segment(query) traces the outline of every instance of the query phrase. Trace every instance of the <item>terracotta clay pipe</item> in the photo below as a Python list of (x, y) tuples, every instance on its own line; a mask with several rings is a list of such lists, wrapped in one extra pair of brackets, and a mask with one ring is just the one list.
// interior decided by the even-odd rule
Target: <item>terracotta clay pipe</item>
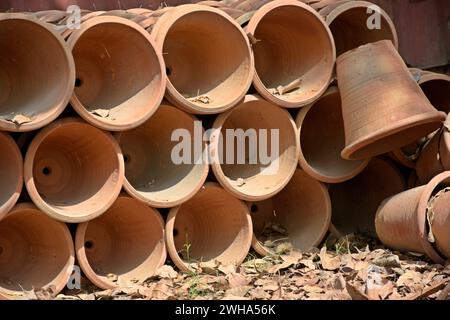
[(249, 204), (252, 218), (254, 232), (252, 245), (256, 252), (262, 255), (274, 254), (273, 247), (281, 243), (289, 243), (299, 250), (305, 251), (319, 245), (326, 233), (329, 227), (331, 218), (331, 203), (327, 188), (321, 183), (312, 178), (303, 171), (298, 168), (293, 177), (285, 188), (279, 193), (270, 199), (260, 202), (253, 202)]
[(21, 153), (15, 141), (6, 133), (0, 132), (0, 207), (0, 220), (9, 212), (16, 203), (21, 193), (23, 185), (23, 161)]
[(77, 71), (75, 89), (71, 101), (73, 107), (84, 120), (104, 130), (117, 131), (129, 130), (138, 126), (148, 120), (158, 107), (162, 100), (165, 89), (164, 62), (160, 53), (155, 48), (155, 44), (149, 34), (137, 24), (127, 19), (113, 16), (98, 16), (90, 19), (81, 24), (81, 28), (72, 32), (67, 42), (73, 54)]
[(124, 162), (121, 150), (116, 140), (108, 133), (100, 130), (88, 124), (77, 118), (64, 118), (53, 123), (39, 132), (30, 144), (25, 158), (24, 171), (25, 184), (29, 194), (36, 206), (53, 218), (64, 222), (75, 223), (84, 222), (95, 218), (104, 213), (114, 202), (120, 193), (124, 179)]
[(422, 150), (416, 164), (416, 171), (420, 181), (423, 184), (428, 183), (433, 177), (442, 172), (450, 169), (450, 116), (447, 116), (447, 118), (442, 129), (438, 130), (426, 144)]
[(337, 77), (341, 94), (343, 119), (345, 128), (346, 146), (342, 152), (342, 157), (346, 159), (365, 159), (391, 151), (416, 141), (439, 128), (445, 118), (445, 114), (436, 110), (430, 103), (418, 85), (412, 78), (407, 67), (390, 40), (384, 40), (375, 43), (371, 43), (349, 51), (337, 58)]
[[(0, 46), (2, 50), (0, 58), (0, 122), (0, 130), (19, 132), (24, 132), (38, 129), (48, 124), (57, 118), (64, 110), (69, 100), (73, 90), (75, 81), (75, 68), (73, 58), (63, 40), (53, 29), (51, 25), (43, 22), (30, 14), (8, 13), (0, 13)], [(33, 55), (28, 54), (33, 51)]]
[(141, 283), (153, 275), (159, 267), (163, 265), (166, 259), (166, 252), (164, 236), (164, 222), (158, 211), (139, 201), (122, 194), (111, 207), (101, 216), (93, 220), (78, 225), (75, 240), (77, 259), (85, 275), (98, 287), (104, 289), (109, 289), (119, 286), (124, 286), (128, 282), (137, 281)]
[(336, 46), (337, 55), (339, 56), (347, 51), (354, 49), (362, 45), (383, 40), (391, 40), (396, 48), (398, 48), (398, 38), (396, 29), (394, 23), (386, 12), (379, 7), (380, 21), (380, 27), (368, 28), (371, 16), (374, 16), (375, 12), (368, 13), (369, 8), (373, 7), (374, 3), (363, 1), (344, 1), (336, 2), (329, 4), (323, 3), (315, 6), (318, 11), (324, 18), (331, 30)]
[[(267, 199), (279, 192), (286, 186), (293, 175), (298, 164), (299, 146), (299, 139), (294, 121), (287, 111), (274, 105), (258, 96), (246, 95), (244, 102), (229, 111), (218, 116), (213, 125), (214, 132), (210, 140), (210, 153), (212, 160), (211, 166), (216, 178), (225, 189), (239, 199), (250, 201), (259, 201)], [(257, 160), (255, 154), (251, 155), (251, 149), (248, 142), (245, 147), (245, 156), (242, 151), (232, 152), (233, 141), (236, 149), (239, 143), (226, 133), (230, 130), (242, 130), (246, 132), (250, 130), (256, 130), (254, 137), (257, 144), (253, 146), (258, 154)], [(261, 153), (265, 154), (269, 158), (261, 162)], [(244, 161), (239, 161), (239, 157), (245, 157)], [(263, 138), (267, 144), (267, 149), (263, 142)], [(275, 150), (276, 143), (278, 143), (278, 150)], [(278, 139), (274, 134), (278, 131)], [(266, 130), (265, 134), (260, 130)]]
[[(257, 91), (266, 99), (282, 107), (292, 108), (305, 106), (317, 100), (326, 90), (332, 77), (336, 56), (334, 42), (330, 30), (319, 14), (310, 7), (300, 2), (291, 0), (281, 0), (267, 3), (252, 14), (245, 28), (250, 37), (255, 58), (255, 67), (256, 71), (253, 84)], [(246, 23), (247, 19), (243, 19), (240, 23)]]
[(235, 198), (215, 183), (209, 182), (190, 200), (178, 207), (171, 209), (168, 216), (166, 226), (166, 245), (171, 259), (182, 272), (190, 272), (198, 265), (211, 268), (215, 267), (217, 263), (224, 265), (238, 265), (243, 262), (248, 253), (252, 240), (252, 223), (248, 208), (245, 203)]
[[(204, 183), (208, 175), (209, 167), (207, 161), (197, 164), (191, 156), (186, 163), (175, 163), (171, 153), (181, 141), (172, 141), (172, 136), (175, 130), (186, 130), (191, 137), (195, 137), (195, 117), (163, 102), (155, 114), (147, 122), (135, 129), (120, 133), (116, 135), (124, 155), (125, 161), (125, 171), (126, 179), (124, 185), (125, 190), (133, 197), (154, 207), (165, 208), (177, 206), (194, 196)], [(200, 135), (203, 136), (203, 130), (200, 126)]]
[(450, 224), (450, 199), (447, 186), (450, 184), (450, 172), (447, 171), (436, 176), (426, 185), (405, 191), (387, 199), (380, 205), (376, 217), (376, 228), (379, 239), (387, 246), (396, 250), (402, 251), (424, 253), (437, 263), (444, 263), (446, 258), (450, 258), (450, 239), (448, 231)]
[[(415, 80), (419, 85), (426, 96), (431, 103), (437, 110), (442, 111), (448, 114), (450, 111), (450, 76), (444, 74), (440, 74), (413, 68), (409, 68), (410, 72)], [(408, 146), (393, 151), (393, 158), (404, 165), (411, 168), (415, 168), (415, 164), (421, 149), (423, 145), (422, 141), (426, 142), (426, 138), (423, 138), (422, 140)]]
[(369, 159), (365, 160), (346, 160), (342, 158), (340, 154), (345, 145), (344, 128), (341, 109), (341, 98), (337, 87), (330, 87), (320, 99), (314, 103), (301, 109), (296, 118), (296, 122), (300, 139), (300, 152), (299, 163), (303, 170), (316, 179), (323, 182), (330, 183), (338, 183), (351, 179), (362, 171), (369, 164)]
[(387, 159), (379, 158), (373, 158), (365, 169), (358, 175), (354, 178), (341, 184), (330, 184), (329, 191), (332, 204), (332, 222), (337, 232), (342, 236), (357, 232), (362, 232), (371, 235), (375, 235), (375, 229), (374, 222), (376, 211), (381, 202), (388, 197), (398, 193), (404, 191), (406, 187), (404, 179), (402, 175), (393, 163)]
[(26, 299), (26, 291), (32, 291), (36, 289), (52, 287), (52, 292), (57, 295), (66, 285), (72, 272), (75, 258), (72, 238), (66, 225), (47, 216), (30, 203), (16, 205), (11, 211), (0, 223), (0, 295), (8, 299)]
[(245, 33), (233, 19), (219, 9), (201, 5), (185, 4), (171, 9), (162, 14), (152, 28), (151, 33), (162, 52), (165, 61), (168, 80), (167, 85), (166, 98), (173, 104), (191, 113), (198, 114), (215, 114), (230, 109), (241, 101), (249, 88), (254, 74), (254, 60), (249, 41)]
[(426, 71), (423, 70), (410, 68), (411, 73), (431, 103), (437, 110), (442, 111), (448, 114), (450, 111), (450, 76), (443, 74)]

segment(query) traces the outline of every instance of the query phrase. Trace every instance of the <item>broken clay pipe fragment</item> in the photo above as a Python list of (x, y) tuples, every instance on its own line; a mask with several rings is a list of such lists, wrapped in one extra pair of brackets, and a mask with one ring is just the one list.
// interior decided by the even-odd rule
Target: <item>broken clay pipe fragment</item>
[[(287, 111), (255, 95), (247, 95), (244, 101), (231, 110), (218, 116), (213, 125), (214, 130), (210, 140), (210, 152), (212, 160), (211, 166), (215, 176), (220, 184), (229, 192), (239, 199), (250, 201), (259, 201), (267, 199), (279, 192), (286, 186), (293, 175), (298, 164), (299, 148), (299, 139), (295, 122)], [(246, 145), (245, 150), (238, 150), (236, 155), (233, 150), (235, 139), (228, 134), (229, 129), (233, 130), (254, 131), (253, 146)], [(241, 156), (247, 157), (242, 161), (238, 161)], [(252, 147), (257, 152), (250, 154)], [(230, 144), (229, 139), (233, 139)]]
[(337, 60), (337, 75), (342, 103), (342, 112), (344, 121), (346, 145), (341, 154), (343, 158), (351, 160), (365, 159), (385, 153), (414, 142), (441, 127), (445, 114), (436, 110), (430, 103), (418, 85), (412, 78), (407, 67), (389, 39), (364, 45), (339, 56)]
[[(282, 0), (267, 3), (258, 9), (251, 17), (245, 29), (250, 38), (254, 39), (252, 46), (255, 58), (255, 67), (256, 71), (253, 81), (254, 87), (264, 98), (273, 103), (286, 108), (293, 108), (305, 106), (315, 101), (325, 92), (332, 78), (336, 55), (334, 43), (331, 32), (321, 16), (310, 7), (298, 1)], [(245, 22), (244, 17), (239, 17), (240, 22)], [(280, 88), (283, 94), (279, 93), (277, 88)], [(305, 46), (309, 50), (304, 50)]]
[(0, 223), (0, 300), (2, 296), (7, 299), (27, 299), (27, 292), (40, 289), (50, 289), (55, 296), (66, 286), (72, 273), (75, 260), (73, 242), (70, 232), (66, 224), (53, 220), (30, 203), (22, 203), (15, 206)]
[(426, 255), (436, 263), (444, 264), (445, 258), (450, 258), (450, 240), (448, 230), (450, 223), (450, 200), (448, 190), (444, 187), (450, 185), (450, 172), (446, 171), (436, 176), (426, 185), (414, 188), (398, 194), (386, 199), (379, 207), (376, 217), (376, 230), (379, 238), (383, 244), (395, 250), (401, 251), (422, 253)]
[(187, 4), (173, 8), (162, 14), (152, 29), (151, 33), (162, 53), (165, 61), (168, 81), (167, 82), (166, 98), (173, 104), (188, 112), (196, 114), (215, 114), (223, 112), (233, 107), (241, 101), (250, 87), (254, 72), (254, 60), (249, 41), (246, 35), (240, 27), (230, 16), (218, 9), (201, 5)]
[[(398, 46), (398, 38), (396, 29), (392, 20), (385, 11), (373, 3), (365, 1), (333, 1), (327, 4), (322, 0), (322, 7), (314, 6), (319, 10), (319, 14), (323, 17), (331, 29), (336, 47), (337, 56), (363, 45), (383, 40), (391, 40), (397, 50)], [(378, 14), (380, 25), (369, 28), (370, 24), (379, 21), (374, 18), (374, 14)]]
[(104, 289), (111, 289), (121, 286), (125, 286), (143, 282), (149, 278), (164, 264), (167, 255), (166, 251), (164, 233), (164, 222), (158, 211), (139, 201), (125, 195), (120, 195), (113, 205), (101, 216), (93, 220), (78, 225), (76, 232), (75, 244), (77, 259), (85, 275), (98, 287)]
[(2, 83), (0, 90), (0, 130), (18, 132), (24, 132), (39, 129), (56, 119), (63, 111), (68, 103), (74, 87), (75, 79), (75, 65), (70, 51), (58, 33), (48, 24), (41, 21), (29, 14), (11, 13), (0, 13), (0, 46), (2, 50), (0, 62), (0, 83)]
[(375, 235), (375, 226), (374, 224), (376, 211), (381, 202), (388, 197), (401, 192), (406, 189), (405, 181), (402, 175), (395, 165), (388, 158), (373, 158), (362, 172), (352, 179), (342, 183), (336, 184), (330, 184), (329, 190), (332, 206), (332, 223), (337, 233), (343, 236), (353, 233), (359, 232), (373, 236)]
[(69, 223), (80, 223), (96, 218), (105, 212), (114, 202), (121, 191), (124, 179), (124, 161), (119, 145), (112, 135), (94, 127), (77, 118), (64, 118), (53, 123), (40, 131), (34, 138), (29, 147), (25, 158), (24, 169), (24, 177), (27, 190), (31, 198), (37, 207), (54, 219)]
[(219, 265), (238, 265), (242, 263), (247, 255), (251, 246), (253, 229), (250, 213), (245, 203), (235, 198), (216, 183), (208, 182), (195, 196), (180, 206), (171, 209), (167, 218), (166, 227), (166, 245), (171, 259), (182, 272), (191, 272), (199, 267), (210, 271)]
[(166, 84), (164, 61), (153, 40), (147, 32), (137, 24), (124, 18), (112, 16), (98, 16), (88, 20), (81, 24), (81, 28), (72, 32), (67, 42), (73, 54), (77, 71), (77, 79), (74, 92), (71, 99), (71, 105), (84, 120), (101, 129), (112, 131), (120, 131), (129, 130), (138, 126), (150, 118), (158, 108), (163, 98)]
[[(276, 254), (273, 248), (282, 243), (288, 243), (300, 251), (307, 251), (320, 244), (329, 227), (331, 218), (331, 203), (327, 188), (326, 186), (312, 178), (308, 174), (298, 168), (293, 177), (285, 188), (280, 192), (271, 198), (260, 202), (253, 202), (249, 204), (253, 225), (253, 236), (252, 245), (255, 251), (264, 256)], [(287, 231), (285, 233), (275, 230), (272, 233), (271, 226), (279, 226)]]
[[(171, 140), (172, 134), (177, 130), (184, 130), (194, 137), (198, 120), (193, 116), (164, 102), (155, 113), (147, 122), (136, 128), (125, 132), (117, 133), (116, 137), (121, 147), (125, 161), (125, 178), (124, 188), (129, 195), (154, 207), (161, 208), (167, 208), (177, 206), (193, 197), (203, 185), (208, 175), (209, 165), (205, 160), (197, 164), (194, 158), (175, 164), (172, 153), (180, 142)], [(203, 138), (203, 129), (200, 125), (200, 133)], [(191, 152), (183, 149), (180, 153)], [(202, 145), (202, 152), (206, 145)], [(192, 143), (188, 142), (189, 149)]]
[(11, 210), (18, 200), (22, 190), (23, 184), (23, 161), (21, 153), (15, 141), (6, 133), (0, 132), (0, 200), (0, 220)]
[(319, 100), (301, 109), (296, 117), (296, 121), (300, 142), (300, 152), (299, 161), (300, 167), (317, 180), (327, 183), (339, 183), (351, 179), (361, 172), (367, 165), (371, 159), (361, 160), (346, 160), (342, 158), (340, 153), (345, 145), (344, 129), (341, 108), (341, 100), (339, 91), (337, 87), (330, 87)]

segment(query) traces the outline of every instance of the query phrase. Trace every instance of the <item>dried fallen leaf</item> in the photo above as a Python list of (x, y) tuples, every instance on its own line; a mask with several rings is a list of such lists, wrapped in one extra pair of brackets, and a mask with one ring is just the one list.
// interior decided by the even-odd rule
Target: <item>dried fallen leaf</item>
[(19, 126), (24, 124), (32, 122), (32, 118), (26, 115), (22, 114), (16, 114), (11, 118), (6, 118), (5, 120), (13, 123)]
[(110, 113), (111, 112), (107, 109), (96, 109), (91, 111), (92, 113), (93, 114), (103, 118), (105, 118), (109, 117)]
[(243, 275), (241, 274), (232, 272), (227, 275), (227, 278), (230, 288), (234, 288), (248, 285), (250, 281)]
[(178, 274), (173, 268), (172, 266), (167, 265), (163, 265), (156, 271), (155, 275), (161, 278), (166, 278), (173, 279), (177, 278)]
[(319, 255), (322, 267), (326, 270), (330, 270), (331, 271), (339, 269), (339, 268), (341, 264), (340, 257), (338, 256), (333, 257), (327, 253), (327, 248), (323, 247), (321, 250)]

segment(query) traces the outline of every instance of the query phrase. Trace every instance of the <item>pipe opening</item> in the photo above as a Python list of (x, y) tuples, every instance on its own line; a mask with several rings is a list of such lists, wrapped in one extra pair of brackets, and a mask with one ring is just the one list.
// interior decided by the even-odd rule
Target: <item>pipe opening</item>
[[(73, 83), (69, 57), (62, 43), (58, 40), (57, 36), (36, 22), (17, 18), (9, 18), (5, 14), (0, 20), (0, 46), (1, 50), (0, 61), (0, 122), (4, 120), (9, 121), (4, 125), (11, 125), (11, 115), (23, 115), (31, 118), (32, 122), (41, 122), (44, 126), (46, 119), (50, 121), (63, 111), (70, 96)], [(22, 125), (26, 126), (32, 123)]]
[(423, 91), (433, 106), (440, 111), (444, 111), (446, 113), (450, 113), (450, 81), (442, 80), (431, 80), (421, 84), (420, 86)]
[[(119, 141), (122, 150), (125, 155), (126, 167), (125, 173), (126, 177), (125, 189), (132, 195), (143, 201), (150, 201), (154, 206), (163, 207), (170, 207), (176, 205), (180, 201), (189, 197), (199, 189), (206, 178), (207, 163), (196, 164), (191, 156), (186, 159), (182, 156), (186, 153), (192, 154), (192, 149), (180, 151), (179, 147), (186, 139), (172, 141), (172, 135), (177, 132), (186, 133), (190, 138), (194, 137), (195, 122), (193, 117), (174, 107), (163, 104), (154, 115), (147, 122), (135, 129), (121, 133)], [(190, 141), (188, 147), (192, 146)], [(180, 162), (180, 160), (188, 160)]]
[(76, 78), (75, 85), (76, 88), (78, 88), (82, 86), (83, 82), (80, 78)]
[(75, 43), (72, 51), (75, 62), (78, 82), (74, 92), (79, 101), (72, 101), (75, 108), (95, 114), (96, 110), (107, 110), (109, 115), (101, 117), (101, 121), (108, 125), (132, 125), (138, 120), (145, 117), (159, 105), (162, 96), (161, 87), (163, 80), (161, 62), (150, 40), (134, 27), (116, 21), (112, 22), (105, 22), (97, 19), (102, 19), (106, 17), (100, 17), (89, 20), (93, 25), (81, 30), (81, 34)]
[(112, 137), (102, 131), (82, 122), (75, 121), (65, 123), (51, 129), (43, 135), (38, 137), (32, 142), (32, 146), (37, 144), (34, 154), (30, 156), (33, 180), (37, 193), (29, 192), (35, 201), (43, 202), (54, 212), (65, 217), (83, 217), (106, 210), (105, 206), (116, 193), (119, 187), (121, 162), (118, 153), (118, 147)]
[(239, 200), (235, 198), (219, 187), (215, 186), (208, 186), (193, 198), (179, 207), (176, 214), (173, 228), (180, 232), (179, 236), (173, 239), (177, 255), (186, 263), (218, 261), (225, 263), (234, 263), (238, 262), (246, 256), (248, 248), (250, 247), (251, 237), (249, 233), (251, 229), (247, 207)]
[(186, 14), (173, 22), (164, 38), (163, 47), (165, 65), (170, 66), (167, 74), (170, 82), (178, 93), (198, 107), (208, 109), (212, 109), (224, 107), (242, 97), (249, 88), (252, 62), (248, 44), (241, 30), (224, 17), (214, 12), (204, 11), (194, 11)]
[(256, 73), (266, 89), (276, 97), (287, 102), (302, 104), (310, 102), (319, 94), (325, 90), (329, 83), (334, 65), (335, 56), (332, 39), (327, 27), (320, 18), (302, 7), (294, 5), (285, 5), (273, 9), (265, 14), (258, 23), (254, 32), (254, 36), (257, 42), (251, 46), (254, 52)]
[(90, 248), (91, 250), (94, 246), (94, 245), (93, 241), (87, 241), (84, 243), (84, 247), (89, 250)]
[(142, 281), (151, 276), (164, 261), (165, 253), (164, 234), (162, 220), (157, 211), (149, 207), (144, 203), (129, 197), (120, 196), (110, 209), (99, 217), (88, 222), (84, 232), (77, 230), (77, 240), (87, 248), (85, 257), (78, 256), (84, 263), (88, 263), (94, 273), (87, 271), (90, 278), (94, 277), (104, 282), (111, 283), (108, 274), (114, 274), (127, 281), (134, 279)]
[(341, 54), (365, 44), (375, 42), (382, 40), (391, 40), (396, 46), (396, 31), (391, 29), (391, 25), (388, 21), (389, 17), (387, 17), (382, 13), (380, 16), (380, 28), (369, 28), (368, 23), (374, 20), (369, 19), (374, 16), (374, 13), (367, 13), (367, 6), (362, 7), (356, 7), (348, 9), (340, 13), (333, 19), (329, 25), (335, 41), (337, 57)]
[(65, 225), (48, 217), (38, 210), (25, 208), (15, 211), (0, 221), (0, 248), (2, 248), (0, 258), (0, 291), (13, 294), (48, 286), (55, 285), (59, 291), (65, 284), (68, 279), (67, 271), (73, 267), (73, 247), (69, 231)]

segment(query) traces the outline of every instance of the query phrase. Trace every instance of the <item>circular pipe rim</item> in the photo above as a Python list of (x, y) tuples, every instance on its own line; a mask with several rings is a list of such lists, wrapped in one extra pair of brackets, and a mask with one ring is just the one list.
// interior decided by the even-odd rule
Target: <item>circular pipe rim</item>
[(11, 20), (24, 20), (33, 23), (49, 32), (58, 43), (61, 49), (64, 53), (68, 68), (68, 83), (64, 93), (64, 98), (57, 105), (50, 108), (52, 111), (48, 116), (40, 120), (34, 120), (28, 123), (24, 123), (19, 126), (11, 122), (1, 119), (0, 120), (0, 130), (3, 130), (13, 132), (26, 132), (41, 129), (55, 120), (64, 111), (70, 100), (74, 88), (76, 76), (75, 63), (71, 51), (59, 33), (52, 29), (51, 24), (43, 22), (31, 15), (20, 13), (15, 13), (1, 14), (0, 12), (0, 21)]
[(253, 80), (253, 84), (258, 93), (267, 100), (279, 106), (286, 108), (296, 108), (305, 106), (319, 99), (327, 89), (333, 77), (336, 58), (336, 48), (333, 36), (328, 26), (322, 17), (311, 7), (301, 2), (292, 0), (279, 0), (277, 1), (269, 2), (257, 10), (250, 19), (245, 29), (248, 34), (254, 35), (257, 27), (266, 14), (275, 9), (285, 6), (292, 6), (299, 7), (315, 17), (323, 26), (327, 34), (330, 41), (332, 53), (332, 66), (329, 71), (328, 79), (316, 93), (315, 95), (308, 99), (298, 102), (294, 102), (278, 98), (278, 97), (270, 93), (267, 87), (263, 83), (255, 69)]
[(203, 108), (191, 102), (187, 99), (178, 91), (167, 77), (166, 86), (166, 97), (171, 103), (188, 112), (199, 114), (217, 114), (229, 110), (238, 104), (243, 100), (251, 85), (255, 72), (255, 68), (254, 57), (248, 37), (238, 23), (227, 14), (219, 9), (204, 5), (192, 4), (184, 4), (173, 8), (161, 16), (151, 30), (151, 35), (155, 40), (156, 44), (161, 52), (162, 52), (166, 36), (174, 22), (186, 15), (196, 12), (207, 12), (219, 15), (233, 25), (237, 31), (241, 33), (243, 41), (245, 41), (248, 53), (249, 67), (249, 71), (245, 83), (242, 87), (243, 89), (235, 99), (219, 107), (211, 108)]
[(87, 110), (74, 91), (70, 99), (71, 104), (77, 113), (87, 122), (101, 129), (109, 131), (121, 131), (133, 129), (145, 122), (156, 112), (163, 99), (167, 82), (167, 78), (165, 72), (165, 64), (161, 52), (157, 50), (157, 46), (154, 40), (147, 31), (138, 24), (125, 18), (114, 16), (99, 16), (99, 12), (94, 12), (90, 13), (95, 15), (81, 24), (81, 29), (73, 30), (68, 37), (67, 44), (71, 52), (72, 52), (80, 38), (91, 28), (99, 25), (112, 23), (125, 26), (125, 27), (130, 28), (137, 32), (147, 40), (160, 67), (159, 73), (161, 78), (159, 82), (158, 89), (156, 96), (156, 103), (150, 107), (147, 107), (147, 111), (142, 117), (137, 120), (135, 118), (132, 122), (112, 124), (93, 114)]
[[(110, 133), (94, 127), (78, 118), (65, 118), (54, 122), (36, 134), (29, 146), (25, 157), (24, 166), (24, 175), (25, 185), (29, 195), (35, 205), (42, 211), (47, 214), (52, 218), (62, 222), (71, 223), (81, 223), (95, 218), (101, 215), (109, 208), (110, 208), (120, 194), (124, 180), (124, 172), (125, 172), (123, 156), (120, 147), (115, 139)], [(111, 146), (114, 150), (117, 156), (117, 160), (119, 165), (118, 170), (118, 179), (114, 191), (111, 195), (110, 199), (104, 203), (103, 207), (90, 214), (76, 217), (61, 214), (46, 202), (39, 193), (34, 183), (33, 172), (33, 164), (36, 153), (42, 141), (48, 137), (52, 132), (63, 126), (76, 123), (86, 125), (98, 130), (111, 142)]]

